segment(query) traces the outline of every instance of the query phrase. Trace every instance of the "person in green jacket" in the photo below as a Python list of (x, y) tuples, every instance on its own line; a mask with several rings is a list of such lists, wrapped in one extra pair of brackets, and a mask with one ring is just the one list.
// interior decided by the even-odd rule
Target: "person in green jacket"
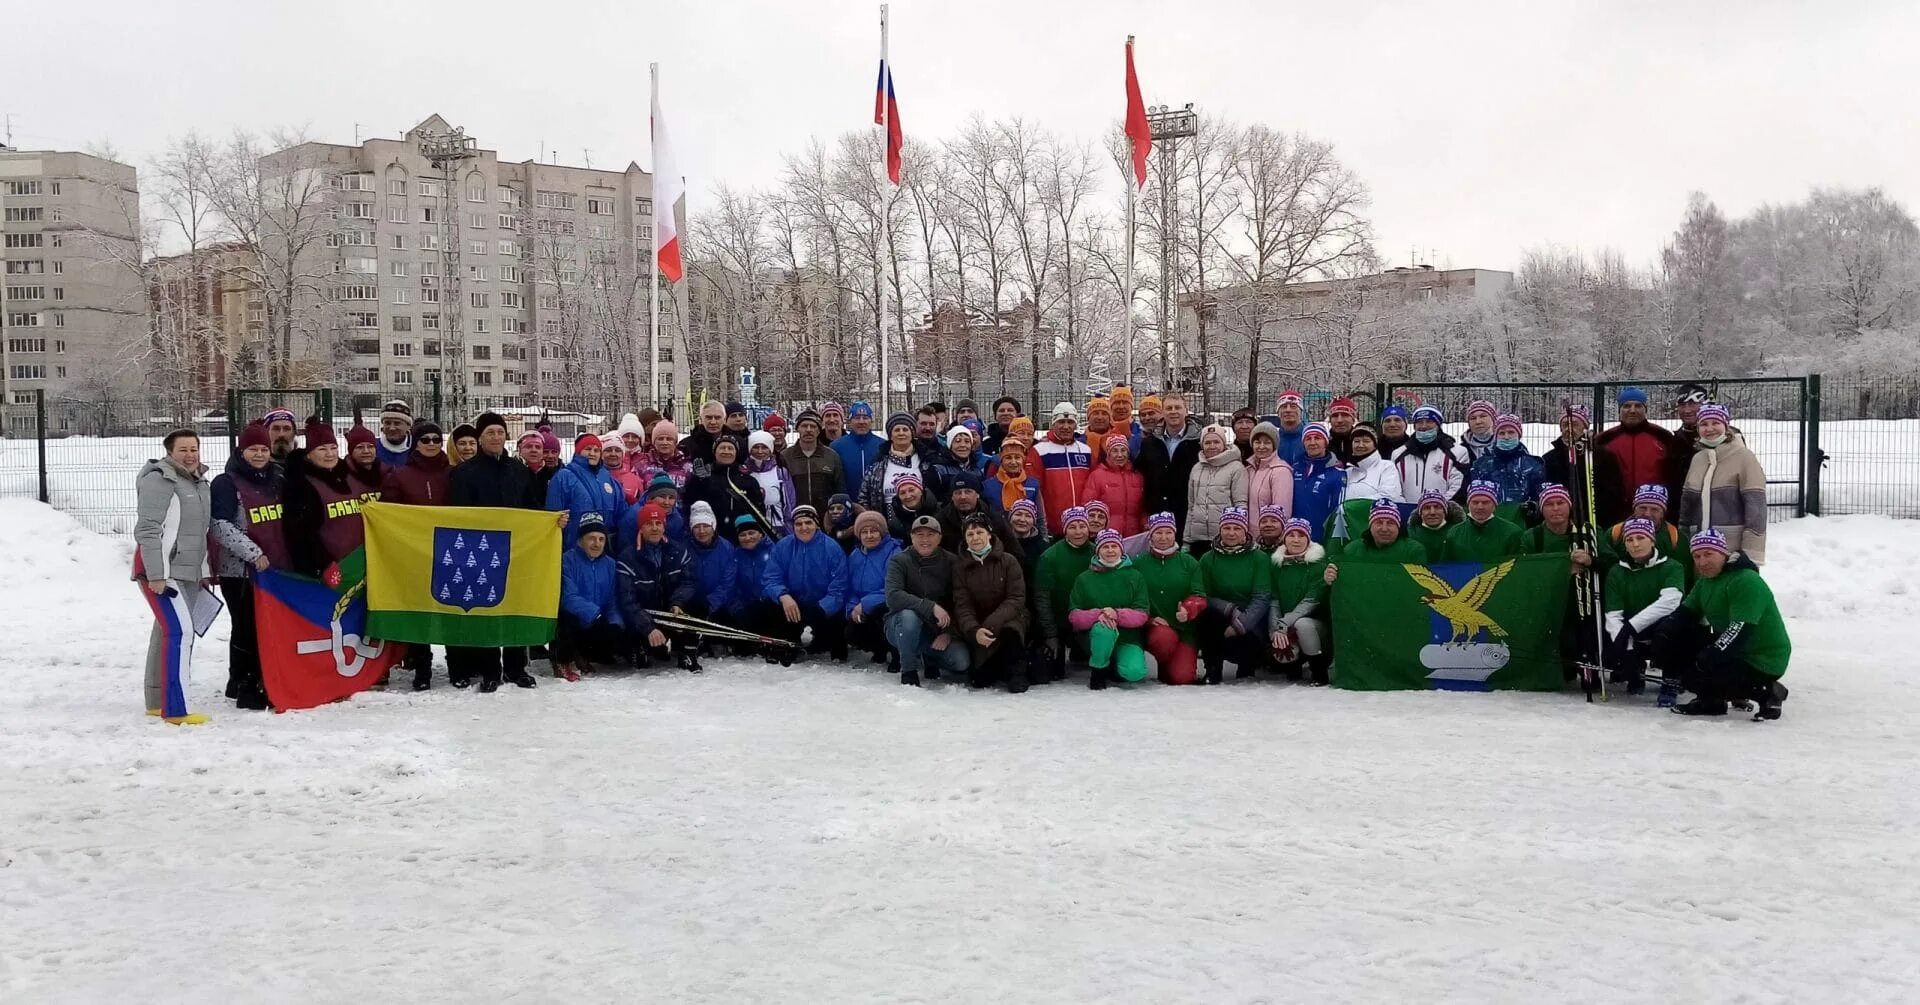
[(1429, 557), (1424, 547), (1403, 535), (1399, 509), (1391, 500), (1377, 499), (1372, 502), (1367, 531), (1329, 561), (1323, 578), (1329, 586), (1336, 583), (1340, 564), (1350, 562), (1381, 564), (1428, 565)]
[[(1690, 585), (1693, 577), (1691, 558), (1683, 538), (1677, 527), (1667, 520), (1668, 494), (1665, 486), (1656, 484), (1640, 485), (1633, 499), (1634, 518), (1650, 520), (1655, 526), (1654, 548), (1684, 571)], [(1608, 529), (1601, 540), (1600, 557), (1603, 562), (1612, 562), (1623, 552), (1624, 522)]]
[[(1546, 482), (1541, 488), (1538, 505), (1542, 523), (1521, 532), (1522, 553), (1560, 555), (1570, 557), (1569, 572), (1575, 577), (1583, 577), (1596, 566), (1592, 550), (1576, 544), (1577, 531), (1572, 522), (1573, 502), (1571, 494), (1565, 486)], [(1564, 672), (1569, 681), (1579, 676), (1579, 664), (1598, 659), (1594, 613), (1583, 608), (1577, 588), (1568, 590), (1559, 643)]]
[(1330, 660), (1328, 623), (1325, 613), (1326, 582), (1324, 578), (1327, 553), (1322, 545), (1311, 540), (1312, 525), (1306, 520), (1292, 519), (1285, 522), (1281, 548), (1272, 555), (1272, 580), (1270, 613), (1272, 650), (1291, 680), (1301, 680), (1303, 664), (1310, 672), (1314, 686), (1329, 684), (1328, 667)]
[(1448, 532), (1440, 561), (1495, 563), (1501, 559), (1522, 553), (1522, 530), (1517, 526), (1497, 516), (1496, 511), (1499, 504), (1499, 487), (1490, 482), (1475, 482), (1469, 489), (1467, 497), (1468, 519)]
[(1204, 684), (1215, 685), (1222, 683), (1223, 663), (1230, 658), (1236, 664), (1236, 679), (1253, 677), (1270, 653), (1266, 624), (1272, 578), (1270, 557), (1252, 546), (1249, 513), (1243, 506), (1228, 506), (1221, 508), (1216, 541), (1199, 561), (1207, 604), (1200, 621), (1200, 652), (1205, 669)]
[(1180, 549), (1176, 519), (1171, 512), (1155, 514), (1147, 520), (1148, 551), (1134, 558), (1135, 566), (1147, 583), (1149, 599), (1149, 622), (1145, 636), (1145, 650), (1156, 659), (1160, 683), (1182, 685), (1195, 683), (1198, 654), (1195, 642), (1195, 629), (1205, 604), (1205, 591), (1199, 561)]
[(1093, 560), (1085, 574), (1075, 579), (1071, 591), (1068, 619), (1075, 631), (1088, 633), (1089, 689), (1103, 690), (1112, 682), (1143, 680), (1146, 674), (1143, 631), (1148, 622), (1149, 597), (1146, 583), (1124, 552), (1121, 534), (1105, 529), (1096, 540)]
[(1078, 639), (1068, 626), (1067, 616), (1072, 588), (1088, 567), (1094, 555), (1087, 512), (1082, 506), (1071, 506), (1062, 513), (1063, 537), (1045, 550), (1035, 564), (1033, 589), (1036, 596), (1034, 607), (1039, 624), (1037, 654), (1045, 665), (1034, 667), (1033, 683), (1065, 679), (1069, 649), (1078, 648)]
[(1422, 545), (1430, 556), (1443, 555), (1446, 536), (1455, 526), (1464, 521), (1466, 512), (1437, 490), (1429, 490), (1422, 494), (1412, 522), (1407, 526), (1406, 536)]
[(1772, 592), (1751, 560), (1743, 554), (1735, 555), (1722, 533), (1708, 528), (1692, 536), (1690, 544), (1697, 580), (1683, 601), (1681, 609), (1697, 619), (1703, 632), (1692, 665), (1685, 668), (1683, 685), (1696, 696), (1692, 701), (1672, 708), (1672, 712), (1692, 716), (1719, 716), (1727, 713), (1729, 700), (1759, 702), (1755, 721), (1778, 719), (1788, 690), (1780, 684), (1791, 657), (1791, 644)]
[[(1684, 636), (1684, 623), (1679, 613), (1685, 592), (1685, 575), (1681, 566), (1656, 549), (1657, 524), (1649, 520), (1634, 517), (1623, 524), (1623, 557), (1606, 567), (1604, 582), (1606, 649), (1604, 663), (1613, 681), (1627, 683), (1629, 694), (1643, 693), (1647, 666), (1678, 669), (1674, 661), (1674, 643)], [(1664, 706), (1672, 705), (1675, 689), (1662, 686), (1661, 699)]]

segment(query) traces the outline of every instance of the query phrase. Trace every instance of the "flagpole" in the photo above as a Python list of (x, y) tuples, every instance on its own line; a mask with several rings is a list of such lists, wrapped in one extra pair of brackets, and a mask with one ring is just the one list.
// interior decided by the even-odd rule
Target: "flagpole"
[[(889, 99), (891, 90), (891, 69), (889, 61), (889, 4), (880, 4), (881, 57), (880, 106), (882, 110), (880, 129), (880, 160), (881, 180), (877, 187), (880, 195), (880, 235), (889, 265), (892, 259), (887, 186), (890, 182), (888, 158), (892, 103)], [(881, 414), (891, 414), (888, 396), (890, 389), (890, 362), (888, 333), (886, 329), (887, 270), (882, 270), (879, 283), (879, 357)], [(875, 269), (882, 269), (878, 255)]]
[[(1130, 167), (1123, 167), (1123, 173), (1126, 177), (1127, 203), (1127, 224), (1123, 300), (1124, 382), (1131, 387), (1133, 380), (1134, 332), (1132, 321), (1132, 311), (1134, 292), (1135, 247), (1136, 237), (1136, 196), (1137, 186)], [(1132, 139), (1128, 136), (1128, 162), (1131, 166), (1133, 153)], [(1127, 47), (1130, 58), (1134, 42), (1134, 36), (1128, 35)]]
[[(649, 406), (657, 409), (659, 405), (659, 306), (658, 302), (659, 256), (657, 227), (652, 227), (654, 241), (650, 241), (649, 330)], [(651, 110), (658, 107), (658, 62), (650, 63), (650, 147), (656, 179), (659, 166), (657, 125), (653, 121)], [(657, 202), (654, 206), (654, 215), (656, 219), (662, 208)], [(675, 212), (670, 204), (664, 207), (667, 213)]]

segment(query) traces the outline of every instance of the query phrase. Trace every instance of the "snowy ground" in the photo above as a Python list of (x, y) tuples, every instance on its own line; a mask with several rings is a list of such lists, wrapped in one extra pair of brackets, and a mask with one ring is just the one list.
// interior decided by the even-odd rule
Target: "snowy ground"
[(1794, 621), (1793, 696), (1780, 723), (1682, 720), (1635, 699), (1588, 707), (1575, 695), (1360, 694), (1269, 684), (1105, 692), (1058, 684), (1023, 695), (906, 689), (867, 669), (716, 664), (705, 676), (626, 677), (491, 695), (378, 693), (311, 713), (239, 714), (218, 701), (225, 646), (210, 644), (190, 697), (216, 716), (205, 728), (172, 728), (142, 716), (138, 674), (148, 618), (124, 572), (125, 545), (33, 504), (0, 501), (0, 605), (13, 629), (0, 668), (10, 683), (0, 751), (0, 1000), (186, 1000), (1123, 1001), (1911, 1001), (1920, 996), (1919, 719), (1906, 686), (1920, 525), (1861, 516), (1778, 527), (1768, 573)]

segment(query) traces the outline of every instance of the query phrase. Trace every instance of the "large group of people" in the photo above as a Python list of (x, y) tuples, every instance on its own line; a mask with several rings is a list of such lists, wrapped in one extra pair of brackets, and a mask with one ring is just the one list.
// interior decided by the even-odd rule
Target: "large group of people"
[[(518, 436), (491, 411), (446, 432), (393, 401), (382, 407), (378, 433), (356, 422), (343, 437), (317, 416), (303, 424), (281, 408), (244, 427), (222, 473), (207, 484), (195, 435), (181, 429), (140, 473), (136, 570), (157, 616), (148, 670), (148, 710), (170, 722), (192, 722), (177, 677), (191, 656), (194, 593), (216, 585), (233, 614), (228, 695), (242, 708), (267, 708), (251, 617), (250, 577), (270, 567), (316, 577), (362, 545), (362, 502), (554, 510), (565, 537), (555, 639), (546, 651), (452, 646), (444, 655), (453, 687), (534, 687), (533, 659), (569, 682), (606, 665), (673, 665), (693, 673), (718, 646), (788, 664), (805, 652), (843, 661), (857, 651), (913, 686), (938, 677), (1019, 693), (1080, 671), (1094, 690), (1155, 675), (1162, 684), (1221, 684), (1228, 662), (1242, 679), (1268, 672), (1319, 685), (1336, 676), (1330, 588), (1345, 563), (1489, 562), (1520, 554), (1566, 555), (1569, 573), (1601, 584), (1605, 605), (1571, 598), (1561, 638), (1567, 669), (1600, 664), (1636, 692), (1650, 666), (1694, 696), (1675, 711), (1715, 716), (1744, 701), (1777, 718), (1790, 643), (1762, 575), (1767, 518), (1764, 473), (1725, 409), (1691, 384), (1672, 403), (1677, 430), (1653, 422), (1647, 392), (1621, 390), (1616, 424), (1594, 436), (1586, 409), (1566, 407), (1550, 450), (1530, 452), (1520, 417), (1475, 400), (1457, 437), (1437, 407), (1394, 403), (1365, 423), (1354, 400), (1334, 397), (1316, 422), (1299, 392), (1284, 392), (1268, 416), (1246, 408), (1209, 425), (1179, 392), (1135, 397), (1124, 385), (1079, 407), (1061, 402), (1037, 424), (1010, 395), (981, 412), (971, 400), (880, 416), (864, 401), (764, 416), (755, 430), (743, 405), (706, 402), (688, 432), (651, 408), (574, 439), (568, 456), (546, 422)], [(432, 652), (414, 645), (405, 659), (415, 691), (432, 688)], [(706, 638), (694, 618), (734, 627), (733, 638)]]

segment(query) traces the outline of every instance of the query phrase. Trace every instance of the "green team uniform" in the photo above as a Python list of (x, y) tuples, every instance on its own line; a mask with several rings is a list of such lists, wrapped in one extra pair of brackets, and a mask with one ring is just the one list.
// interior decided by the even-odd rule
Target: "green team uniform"
[(1149, 617), (1162, 619), (1172, 626), (1183, 642), (1193, 643), (1194, 621), (1181, 622), (1176, 615), (1180, 603), (1190, 597), (1206, 595), (1200, 562), (1183, 550), (1163, 558), (1150, 552), (1133, 558), (1134, 566), (1146, 583), (1149, 601), (1148, 609)]
[(1094, 554), (1091, 540), (1076, 549), (1063, 537), (1047, 548), (1036, 561), (1034, 574), (1037, 610), (1043, 620), (1041, 627), (1045, 637), (1064, 640), (1073, 636), (1067, 622), (1070, 596), (1075, 583), (1088, 568)]
[[(1693, 578), (1690, 553), (1686, 542), (1676, 527), (1672, 523), (1662, 522), (1656, 526), (1654, 537), (1655, 551), (1678, 564), (1683, 570), (1689, 581)], [(1626, 555), (1623, 538), (1624, 522), (1608, 528), (1602, 538), (1600, 551), (1611, 559), (1618, 559)]]
[(1198, 562), (1204, 584), (1203, 596), (1210, 600), (1224, 600), (1243, 611), (1248, 610), (1255, 597), (1267, 595), (1271, 585), (1272, 558), (1265, 553), (1250, 547), (1230, 554), (1216, 548), (1206, 553)]
[(1413, 522), (1406, 525), (1403, 531), (1405, 536), (1422, 545), (1430, 556), (1444, 554), (1446, 537), (1459, 522), (1450, 519), (1439, 527), (1429, 528), (1416, 517)]
[(1369, 528), (1365, 534), (1351, 543), (1349, 547), (1339, 555), (1337, 564), (1344, 562), (1426, 565), (1429, 561), (1428, 553), (1422, 545), (1404, 536), (1397, 538), (1393, 544), (1382, 548), (1374, 542)]
[(1310, 546), (1306, 555), (1295, 557), (1282, 556), (1279, 562), (1272, 563), (1271, 608), (1277, 620), (1293, 611), (1308, 600), (1324, 605), (1328, 590), (1324, 577), (1327, 561), (1324, 556), (1310, 560), (1305, 556), (1311, 554), (1314, 549)]
[(1516, 525), (1494, 515), (1482, 525), (1469, 518), (1448, 532), (1441, 562), (1477, 562), (1491, 564), (1505, 558), (1522, 554), (1523, 531)]
[[(1670, 589), (1678, 596), (1685, 594), (1685, 571), (1680, 565), (1656, 551), (1645, 564), (1637, 564), (1629, 560), (1619, 560), (1605, 569), (1604, 596), (1609, 632), (1614, 631), (1619, 621), (1632, 621), (1658, 601), (1663, 591)], [(1655, 616), (1635, 624), (1636, 630), (1643, 630), (1659, 619)]]
[(1728, 565), (1718, 577), (1698, 579), (1683, 601), (1683, 607), (1699, 616), (1716, 638), (1736, 623), (1743, 626), (1744, 645), (1739, 652), (1739, 658), (1760, 672), (1777, 679), (1786, 671), (1791, 653), (1791, 644), (1771, 590), (1757, 569), (1743, 558)]

